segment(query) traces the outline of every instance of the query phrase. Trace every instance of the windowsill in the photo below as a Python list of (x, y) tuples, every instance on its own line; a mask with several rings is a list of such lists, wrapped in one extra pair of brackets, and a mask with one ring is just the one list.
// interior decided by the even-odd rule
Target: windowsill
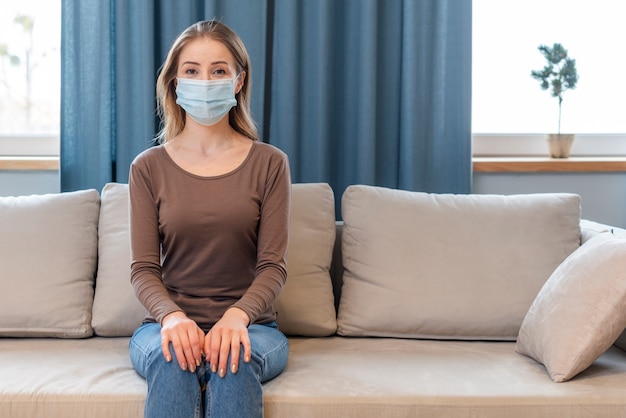
[[(626, 172), (626, 156), (624, 157), (572, 157), (564, 159), (541, 157), (476, 157), (472, 158), (474, 172)], [(11, 156), (1, 156), (0, 161), (0, 170), (59, 171), (59, 158), (51, 156), (27, 156), (23, 157)]]
[(42, 171), (55, 171), (59, 170), (59, 157), (51, 156), (0, 156), (0, 171), (17, 170)]
[(543, 157), (475, 157), (472, 159), (474, 172), (626, 172), (626, 157), (617, 156), (613, 157), (572, 157), (564, 159)]

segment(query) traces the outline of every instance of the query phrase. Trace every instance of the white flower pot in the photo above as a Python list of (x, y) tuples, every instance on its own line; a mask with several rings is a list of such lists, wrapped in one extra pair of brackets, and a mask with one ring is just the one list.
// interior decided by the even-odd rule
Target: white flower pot
[(570, 154), (571, 147), (574, 139), (575, 134), (547, 134), (547, 140), (549, 147), (550, 158), (568, 158)]

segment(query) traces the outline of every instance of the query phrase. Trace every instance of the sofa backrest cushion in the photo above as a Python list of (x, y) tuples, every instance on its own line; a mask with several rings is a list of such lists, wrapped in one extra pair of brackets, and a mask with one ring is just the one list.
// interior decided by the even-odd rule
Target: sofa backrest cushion
[(624, 330), (618, 337), (615, 342), (614, 345), (621, 349), (621, 350), (626, 351), (626, 330)]
[(146, 316), (147, 311), (134, 295), (134, 291), (130, 282), (130, 264), (129, 211), (128, 184), (110, 183), (105, 185), (101, 193), (101, 208), (98, 232), (98, 247), (99, 253), (93, 309), (92, 326), (97, 335), (109, 337), (124, 336), (130, 336)]
[(282, 332), (289, 335), (314, 336), (326, 336), (334, 334), (336, 330), (336, 314), (330, 270), (336, 233), (334, 195), (329, 185), (324, 183), (312, 183), (308, 184), (293, 184), (292, 189), (292, 204), (287, 268), (288, 278), (284, 288), (275, 305), (277, 312), (277, 321)]
[(580, 197), (574, 194), (484, 195), (429, 194), (367, 186), (349, 186), (342, 197), (344, 277), (338, 316), (338, 334), (346, 336), (372, 336), (420, 338), (488, 340), (515, 340), (524, 317), (540, 288), (559, 264), (580, 245)]
[(66, 193), (12, 197), (0, 197), (0, 336), (17, 337), (41, 337), (82, 338), (92, 336), (91, 319), (94, 278), (97, 254), (97, 230), (100, 199), (96, 189)]
[[(327, 184), (295, 184), (292, 190), (292, 212), (288, 253), (288, 280), (284, 290), (276, 304), (279, 325), (282, 331), (288, 334), (311, 336), (331, 335), (336, 330), (336, 313), (333, 302), (333, 291), (329, 272), (335, 235), (333, 192)], [(99, 227), (99, 255), (92, 323), (95, 333), (102, 336), (130, 336), (146, 315), (146, 311), (136, 298), (130, 282), (130, 243), (128, 209), (128, 184), (111, 183), (106, 185), (102, 192), (102, 208)]]

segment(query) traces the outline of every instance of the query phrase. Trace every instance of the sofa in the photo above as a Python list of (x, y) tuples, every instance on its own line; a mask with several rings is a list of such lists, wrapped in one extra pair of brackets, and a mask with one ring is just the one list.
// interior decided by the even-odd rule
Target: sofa
[[(362, 185), (349, 186), (341, 195), (341, 222), (336, 219), (334, 193), (326, 183), (293, 184), (287, 283), (275, 307), (280, 328), (289, 336), (290, 358), (284, 374), (264, 384), (265, 417), (325, 417), (626, 417), (626, 286), (626, 234), (623, 230), (581, 218), (580, 197), (574, 194), (482, 195), (429, 194)], [(133, 369), (128, 356), (128, 338), (146, 315), (129, 284), (128, 186), (112, 182), (99, 191), (86, 190), (56, 194), (0, 198), (0, 417), (142, 417), (146, 383)]]

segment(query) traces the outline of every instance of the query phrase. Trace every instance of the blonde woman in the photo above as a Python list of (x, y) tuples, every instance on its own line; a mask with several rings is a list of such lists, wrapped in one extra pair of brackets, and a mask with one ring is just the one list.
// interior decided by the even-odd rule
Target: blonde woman
[(144, 322), (135, 332), (130, 343), (130, 354), (135, 370), (148, 381), (145, 417), (263, 417), (262, 383), (280, 374), (286, 366), (288, 354), (287, 338), (277, 329), (275, 312), (272, 307), (286, 280), (286, 257), (290, 203), (290, 176), (287, 156), (273, 146), (260, 142), (249, 109), (250, 79), (249, 56), (240, 38), (224, 24), (211, 20), (196, 23), (181, 33), (172, 46), (157, 80), (157, 97), (163, 124), (158, 137), (160, 144), (141, 153), (133, 162), (129, 179), (132, 262), (131, 281), (138, 298), (150, 313)]

